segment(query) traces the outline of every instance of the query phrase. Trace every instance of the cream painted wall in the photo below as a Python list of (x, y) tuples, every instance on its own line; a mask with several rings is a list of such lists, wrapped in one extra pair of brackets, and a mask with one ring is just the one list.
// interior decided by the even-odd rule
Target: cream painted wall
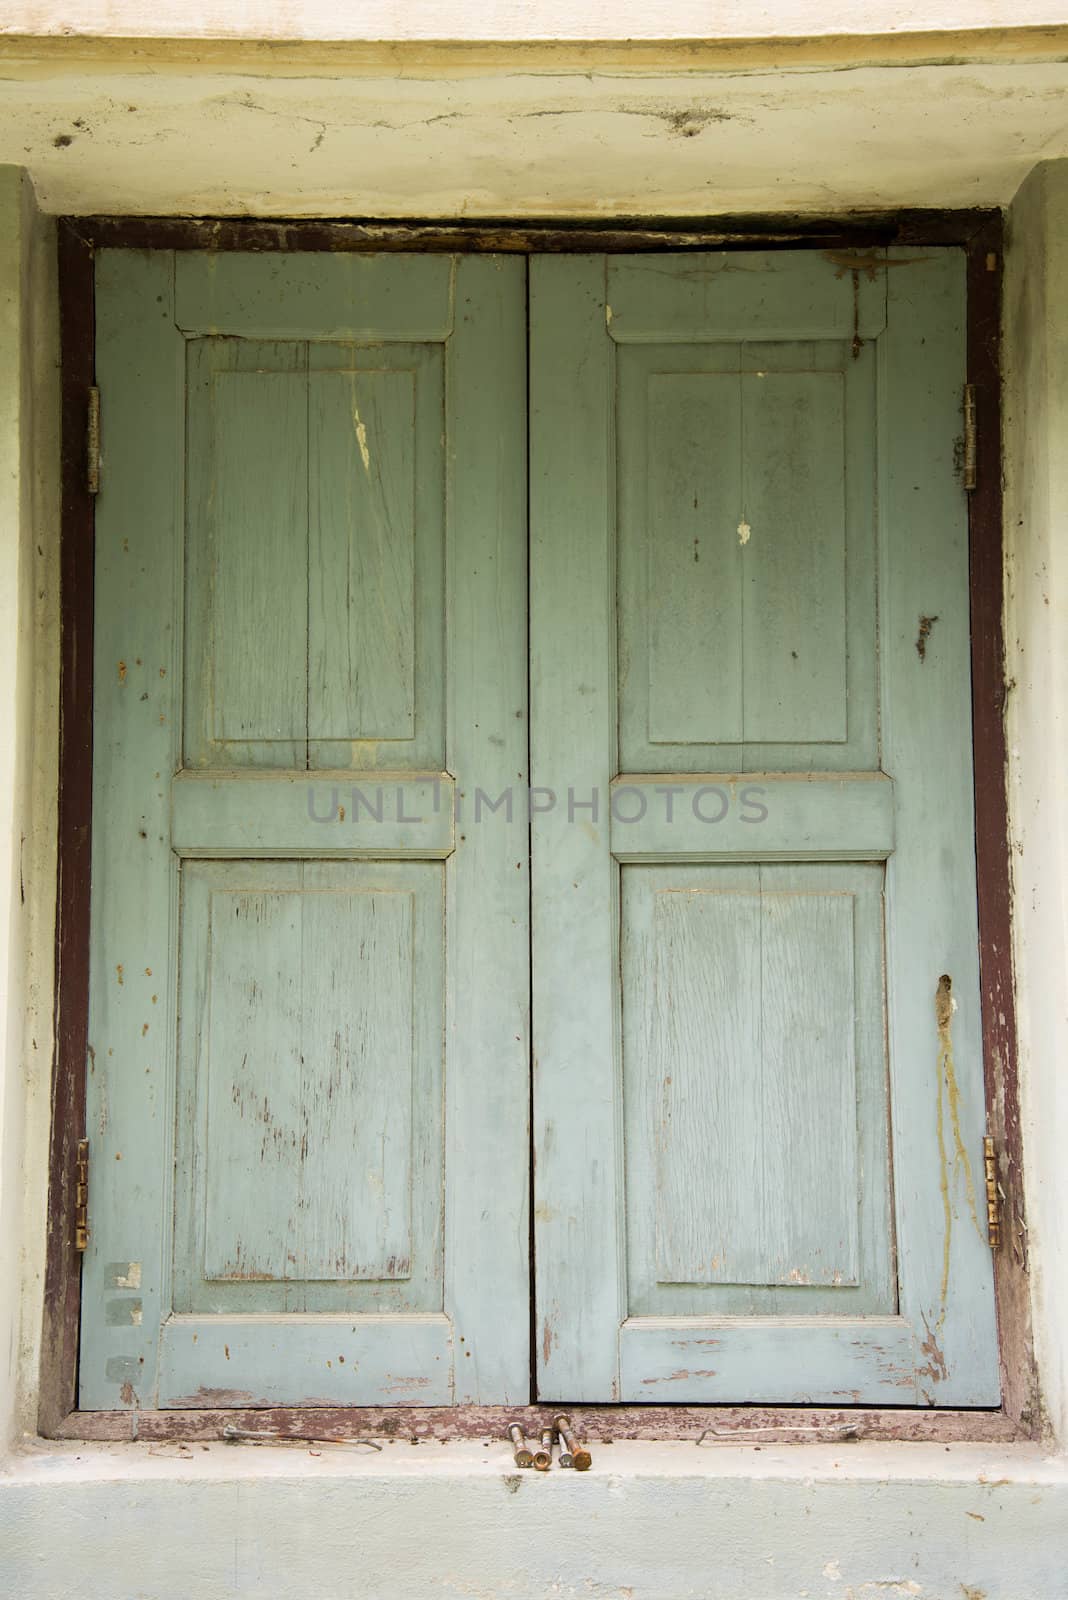
[(1064, 21), (1063, 9), (1051, 0), (921, 0), (769, 0), (757, 5), (744, 0), (596, 0), (577, 6), (573, 0), (380, 0), (345, 6), (336, 0), (217, 0), (213, 7), (194, 0), (71, 0), (59, 8), (52, 0), (9, 0), (0, 31), (24, 34), (197, 37), (246, 37), (258, 39), (468, 39), (473, 40), (738, 38), (889, 33), (1020, 26)]
[(58, 665), (58, 348), (55, 305), (54, 226), (37, 215), (30, 183), (17, 169), (0, 169), (0, 497), (0, 1375), (0, 1439), (26, 1423), (33, 1389), (26, 1381), (36, 1368), (44, 1235), (45, 1166), (52, 1045), (51, 992), (55, 858)]
[(873, 64), (845, 57), (786, 68), (768, 60), (739, 69), (664, 58), (635, 70), (617, 62), (557, 59), (532, 65), (514, 49), (487, 61), (476, 54), (398, 64), (389, 52), (301, 64), (264, 54), (236, 62), (231, 52), (208, 64), (166, 51), (150, 57), (129, 44), (89, 59), (0, 52), (0, 159), (31, 171), (42, 208), (57, 213), (391, 217), (535, 217), (701, 216), (790, 210), (827, 215), (843, 209), (1007, 204), (1040, 153), (1068, 157), (1068, 30), (1058, 51), (1038, 61), (981, 58), (957, 64)]
[(1026, 1181), (1036, 1314), (1035, 1331), (1046, 1406), (1062, 1440), (1068, 1441), (1068, 870), (1068, 449), (1068, 162), (1041, 164), (1022, 187), (1010, 211), (1006, 274), (1006, 527), (1008, 720), (1013, 856), (1017, 1010), (1027, 1151)]
[[(504, 1445), (400, 1447), (325, 1459), (302, 1451), (44, 1446), (32, 1440), (45, 1218), (55, 817), (57, 534), (55, 286), (50, 234), (20, 173), (0, 169), (0, 685), (0, 1428), (15, 1447), (0, 1466), (0, 1581), (23, 1600), (218, 1597), (325, 1594), (546, 1596), (676, 1600), (688, 1593), (746, 1600), (907, 1595), (923, 1600), (1057, 1600), (1068, 1591), (1068, 1456), (1050, 1450), (866, 1446), (696, 1451), (691, 1445), (612, 1447), (585, 1482), (560, 1474), (543, 1485), (513, 1475)], [(1006, 321), (1011, 777), (1016, 894), (1015, 927), (1036, 1334), (1049, 1416), (1068, 1445), (1068, 1163), (1063, 1159), (1068, 1051), (1068, 839), (1064, 716), (1068, 702), (1068, 400), (1068, 163), (1053, 163), (1030, 176), (1012, 207)]]

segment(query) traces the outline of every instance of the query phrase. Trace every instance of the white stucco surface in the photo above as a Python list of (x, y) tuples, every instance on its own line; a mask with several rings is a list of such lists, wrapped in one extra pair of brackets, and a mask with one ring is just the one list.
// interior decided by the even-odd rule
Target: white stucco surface
[(621, 65), (472, 58), (398, 66), (389, 56), (304, 66), (267, 56), (236, 66), (227, 56), (207, 66), (181, 56), (146, 59), (134, 48), (70, 60), (0, 52), (0, 159), (31, 170), (41, 207), (55, 213), (311, 216), (385, 218), (699, 216), (790, 210), (824, 214), (855, 208), (1007, 204), (1040, 153), (1068, 156), (1068, 41), (1060, 58), (1026, 63), (984, 59), (953, 65), (815, 63), (713, 70), (675, 61), (632, 71)]
[(1031, 1447), (1007, 1453), (963, 1446), (880, 1446), (697, 1449), (693, 1444), (620, 1444), (598, 1447), (589, 1474), (516, 1472), (505, 1446), (494, 1444), (388, 1445), (382, 1451), (173, 1445), (36, 1451), (0, 1482), (0, 1535), (14, 1595), (136, 1597), (140, 1600), (224, 1600), (255, 1595), (264, 1599), (464, 1596), (479, 1600), (685, 1600), (693, 1595), (718, 1600), (1059, 1600), (1065, 1594), (1068, 1467)]
[(1028, 1159), (1026, 1171), (1030, 1245), (1036, 1302), (1036, 1337), (1047, 1408), (1062, 1438), (1068, 1441), (1068, 1186), (1064, 1145), (1068, 1127), (1068, 711), (1068, 309), (1068, 163), (1041, 164), (1019, 193), (1010, 213), (1006, 287), (1006, 528), (1008, 731), (1012, 825), (1017, 1012)]
[(50, 0), (9, 0), (0, 29), (9, 33), (106, 36), (241, 37), (285, 39), (607, 39), (736, 38), (921, 32), (1001, 26), (1014, 27), (1064, 21), (1062, 8), (1047, 0), (1019, 0), (1011, 6), (1000, 0), (834, 0), (818, 5), (811, 0), (776, 0), (756, 5), (743, 0), (661, 0), (652, 6), (645, 0), (589, 0), (579, 7), (567, 0), (480, 0), (474, 5), (451, 0), (369, 0), (358, 6), (342, 6), (335, 0), (234, 0), (209, 6), (189, 0), (70, 0), (60, 9)]
[(54, 931), (58, 669), (58, 360), (54, 229), (36, 215), (31, 184), (18, 169), (0, 168), (0, 1440), (6, 1442), (30, 1416), (38, 1352), (44, 1238), (48, 1109), (52, 1048), (52, 946)]
[[(589, 1476), (516, 1474), (503, 1445), (391, 1445), (380, 1451), (203, 1445), (59, 1446), (33, 1440), (44, 1246), (55, 875), (58, 551), (55, 285), (51, 235), (18, 168), (26, 165), (47, 211), (402, 216), (677, 214), (1009, 202), (1040, 157), (1068, 155), (1065, 66), (1057, 61), (731, 72), (523, 70), (514, 62), (390, 75), (384, 55), (360, 72), (245, 65), (141, 58), (127, 50), (85, 58), (1, 56), (0, 167), (0, 1208), (0, 1436), (12, 1446), (0, 1464), (0, 1592), (29, 1600), (270, 1596), (592, 1597), (596, 1600), (767, 1600), (917, 1596), (925, 1600), (1064, 1600), (1068, 1595), (1068, 1458), (1049, 1447), (855, 1445), (701, 1449), (681, 1444), (601, 1446)], [(1048, 1415), (1063, 1445), (1068, 1439), (1068, 1077), (1068, 823), (1064, 719), (1068, 705), (1068, 530), (1068, 162), (1048, 162), (1029, 178), (1011, 209), (1006, 308), (1009, 711), (1017, 975), (1036, 1338)]]

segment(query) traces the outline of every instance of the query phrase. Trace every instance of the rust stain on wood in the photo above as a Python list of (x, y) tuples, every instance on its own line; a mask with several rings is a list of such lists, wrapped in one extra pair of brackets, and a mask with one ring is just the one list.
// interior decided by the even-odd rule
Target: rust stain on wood
[(916, 650), (921, 662), (925, 662), (926, 656), (927, 644), (933, 625), (940, 620), (938, 615), (920, 615), (918, 633), (916, 641)]
[[(69, 1439), (124, 1440), (224, 1439), (227, 1427), (293, 1438), (310, 1434), (348, 1439), (355, 1435), (414, 1442), (433, 1439), (506, 1439), (508, 1424), (518, 1423), (528, 1437), (537, 1437), (559, 1409), (546, 1406), (342, 1407), (333, 1402), (299, 1407), (273, 1407), (238, 1396), (236, 1406), (210, 1401), (211, 1394), (231, 1395), (237, 1392), (201, 1389), (196, 1397), (178, 1401), (178, 1409), (162, 1411), (72, 1413), (61, 1421), (52, 1436)], [(588, 1441), (602, 1443), (627, 1439), (674, 1439), (693, 1443), (710, 1427), (720, 1435), (744, 1437), (759, 1428), (772, 1443), (796, 1437), (798, 1408), (692, 1406), (648, 1403), (634, 1406), (611, 1405), (571, 1408), (575, 1431)], [(1026, 1435), (1002, 1412), (843, 1407), (805, 1408), (806, 1437), (814, 1442), (840, 1442), (844, 1428), (856, 1430), (871, 1440), (1011, 1442)]]
[(926, 1373), (935, 1382), (943, 1381), (949, 1376), (945, 1357), (937, 1342), (936, 1331), (932, 1330), (925, 1314), (924, 1320), (927, 1336), (920, 1346), (921, 1350), (928, 1359), (928, 1365), (918, 1370)]

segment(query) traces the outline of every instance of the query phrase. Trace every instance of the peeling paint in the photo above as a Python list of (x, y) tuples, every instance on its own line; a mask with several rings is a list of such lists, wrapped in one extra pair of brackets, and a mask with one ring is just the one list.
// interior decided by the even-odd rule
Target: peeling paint
[(142, 1263), (138, 1261), (108, 1263), (105, 1269), (105, 1276), (113, 1288), (138, 1290), (142, 1286)]
[(748, 544), (752, 531), (751, 527), (744, 518), (739, 524), (737, 529), (740, 547)]
[(934, 624), (940, 620), (938, 615), (921, 615), (916, 642), (916, 650), (921, 662), (925, 662), (926, 656), (927, 642)]
[[(943, 1204), (943, 1264), (941, 1288), (941, 1305), (937, 1325), (941, 1330), (946, 1314), (951, 1258), (953, 1207), (950, 1192), (950, 1180), (959, 1172), (963, 1177), (968, 1208), (974, 1225), (981, 1238), (985, 1238), (979, 1223), (972, 1169), (962, 1135), (960, 1115), (960, 1091), (956, 1076), (951, 1031), (952, 1017), (958, 1006), (952, 995), (952, 978), (944, 973), (939, 980), (935, 997), (935, 1008), (938, 1044), (938, 1094), (936, 1127), (940, 1166), (939, 1178)], [(953, 1160), (951, 1169), (946, 1138), (946, 1109), (948, 1105), (953, 1143)]]
[(370, 474), (370, 458), (366, 427), (360, 416), (358, 409), (354, 403), (353, 410), (353, 420), (358, 446), (365, 471)]
[(143, 1318), (143, 1311), (141, 1299), (109, 1299), (104, 1306), (105, 1322), (108, 1326), (141, 1326)]

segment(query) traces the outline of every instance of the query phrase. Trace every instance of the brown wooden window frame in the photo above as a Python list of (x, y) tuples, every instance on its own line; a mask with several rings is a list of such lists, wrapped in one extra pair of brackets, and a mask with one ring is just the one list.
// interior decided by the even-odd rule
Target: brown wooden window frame
[(969, 501), (974, 780), (985, 1088), (989, 1130), (997, 1137), (1004, 1220), (994, 1266), (1003, 1403), (996, 1409), (952, 1410), (857, 1407), (576, 1405), (577, 1429), (591, 1440), (716, 1437), (754, 1443), (848, 1438), (1005, 1442), (1036, 1437), (1041, 1423), (1031, 1336), (1012, 958), (1011, 895), (1006, 773), (1000, 359), (1004, 219), (999, 210), (905, 211), (821, 218), (783, 216), (613, 222), (484, 223), (63, 218), (58, 226), (62, 393), (61, 656), (55, 1024), (44, 1333), (37, 1426), (44, 1437), (84, 1440), (221, 1438), (226, 1428), (284, 1437), (501, 1437), (512, 1420), (534, 1433), (551, 1417), (551, 1407), (285, 1407), (231, 1410), (79, 1411), (77, 1397), (81, 1259), (74, 1247), (76, 1145), (85, 1130), (93, 711), (94, 515), (85, 471), (89, 392), (94, 380), (94, 253), (97, 248), (275, 251), (608, 252), (806, 248), (863, 253), (892, 245), (963, 248), (967, 257), (967, 382), (975, 386), (979, 438), (977, 481)]

